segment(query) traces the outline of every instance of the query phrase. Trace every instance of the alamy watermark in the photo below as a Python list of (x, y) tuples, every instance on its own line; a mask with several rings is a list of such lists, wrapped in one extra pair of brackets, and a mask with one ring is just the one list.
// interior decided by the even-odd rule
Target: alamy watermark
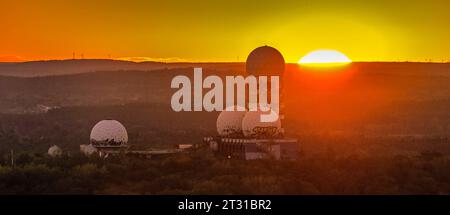
[[(172, 109), (177, 112), (184, 111), (224, 111), (237, 111), (232, 108), (236, 106), (238, 111), (245, 111), (247, 106), (249, 111), (261, 111), (260, 122), (273, 122), (278, 120), (280, 103), (279, 98), (280, 84), (280, 80), (279, 76), (270, 76), (270, 82), (268, 76), (260, 76), (256, 77), (252, 75), (246, 77), (242, 76), (225, 76), (225, 92), (224, 89), (224, 81), (218, 76), (213, 75), (208, 76), (203, 79), (202, 68), (194, 68), (194, 77), (193, 84), (189, 77), (182, 75), (177, 76), (172, 79), (171, 88), (180, 89), (172, 95), (171, 102)], [(203, 95), (203, 89), (208, 89), (210, 90)], [(270, 85), (270, 93), (268, 91), (268, 82)], [(270, 104), (268, 103), (270, 94)]]

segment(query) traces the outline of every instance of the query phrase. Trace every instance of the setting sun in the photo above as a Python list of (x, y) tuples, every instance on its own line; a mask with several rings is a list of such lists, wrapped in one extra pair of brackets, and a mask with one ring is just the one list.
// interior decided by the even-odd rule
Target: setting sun
[(318, 50), (309, 53), (300, 59), (298, 63), (300, 64), (315, 65), (317, 64), (322, 65), (327, 65), (344, 64), (351, 63), (351, 61), (347, 56), (342, 53), (338, 51), (332, 50)]

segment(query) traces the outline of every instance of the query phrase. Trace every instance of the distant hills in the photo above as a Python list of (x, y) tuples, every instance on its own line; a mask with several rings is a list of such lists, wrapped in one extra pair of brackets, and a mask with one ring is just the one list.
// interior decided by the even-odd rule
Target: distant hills
[(127, 71), (131, 70), (138, 71), (147, 71), (164, 69), (168, 69), (199, 66), (205, 68), (209, 68), (215, 70), (222, 68), (226, 65), (226, 69), (233, 68), (233, 66), (238, 66), (241, 70), (243, 63), (174, 63), (152, 62), (149, 61), (145, 62), (137, 62), (117, 60), (99, 59), (78, 59), (74, 60), (59, 60), (39, 61), (35, 61), (15, 63), (0, 63), (0, 76), (29, 77), (64, 75), (103, 71)]
[[(65, 60), (63, 61), (50, 61), (0, 64), (0, 113), (23, 113), (34, 112), (51, 107), (117, 105), (137, 102), (142, 103), (149, 103), (168, 104), (172, 94), (177, 90), (170, 87), (171, 80), (177, 75), (186, 75), (192, 79), (193, 67), (204, 67), (204, 78), (208, 75), (216, 75), (220, 76), (245, 74), (245, 64), (241, 63), (162, 63), (152, 62), (138, 63), (126, 61), (102, 60)], [(302, 110), (315, 110), (319, 107), (334, 107), (333, 112), (341, 105), (343, 109), (340, 113), (352, 111), (355, 105), (373, 107), (380, 104), (386, 104), (396, 100), (409, 101), (450, 100), (450, 64), (422, 63), (354, 63), (335, 72), (325, 71), (311, 71), (315, 69), (302, 68), (295, 64), (288, 64), (286, 69), (284, 85), (289, 102), (294, 103)], [(329, 103), (336, 100), (337, 104), (323, 106), (322, 102)], [(305, 109), (307, 104), (312, 106)]]
[(143, 62), (139, 63), (127, 61), (100, 59), (88, 59), (84, 60), (60, 60), (40, 61), (36, 61), (16, 63), (0, 63), (0, 75), (6, 76), (29, 77), (42, 76), (59, 75), (83, 73), (89, 72), (100, 71), (134, 70), (148, 70), (161, 69), (167, 66), (165, 63), (153, 62)]

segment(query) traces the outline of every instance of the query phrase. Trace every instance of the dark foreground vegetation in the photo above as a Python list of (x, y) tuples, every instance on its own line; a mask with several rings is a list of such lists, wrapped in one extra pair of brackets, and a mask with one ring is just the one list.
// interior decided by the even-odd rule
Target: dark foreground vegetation
[(338, 157), (330, 153), (312, 157), (304, 156), (299, 161), (281, 161), (267, 160), (245, 161), (222, 159), (212, 156), (208, 151), (199, 151), (189, 154), (182, 154), (153, 160), (124, 156), (110, 157), (106, 159), (95, 157), (86, 157), (79, 154), (65, 155), (58, 158), (52, 158), (42, 154), (21, 154), (15, 158), (15, 166), (11, 167), (9, 157), (4, 155), (0, 168), (0, 194), (6, 194), (193, 194), (450, 194), (450, 156), (425, 155), (414, 157), (400, 156), (384, 157), (364, 157), (356, 156)]

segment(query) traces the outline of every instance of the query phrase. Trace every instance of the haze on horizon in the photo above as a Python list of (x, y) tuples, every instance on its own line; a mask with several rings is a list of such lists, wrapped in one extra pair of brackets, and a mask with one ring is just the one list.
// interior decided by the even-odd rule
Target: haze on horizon
[(0, 36), (0, 61), (13, 61), (59, 59), (70, 59), (74, 51), (79, 59), (81, 54), (86, 58), (106, 58), (123, 59), (140, 57), (172, 61), (244, 61), (248, 53), (256, 47), (263, 45), (274, 46), (282, 52), (288, 62), (296, 62), (308, 52), (319, 49), (337, 50), (345, 54), (354, 61), (450, 61), (450, 29), (448, 25), (450, 21), (450, 2), (443, 0), (396, 2), (384, 0), (365, 2), (354, 0), (330, 1), (290, 0), (253, 2), (233, 0), (227, 1), (210, 0), (186, 1), (177, 0), (167, 1), (143, 1), (131, 0), (126, 2), (114, 0), (106, 1), (69, 0), (65, 1), (39, 0), (15, 2), (0, 0), (0, 25), (2, 29)]

